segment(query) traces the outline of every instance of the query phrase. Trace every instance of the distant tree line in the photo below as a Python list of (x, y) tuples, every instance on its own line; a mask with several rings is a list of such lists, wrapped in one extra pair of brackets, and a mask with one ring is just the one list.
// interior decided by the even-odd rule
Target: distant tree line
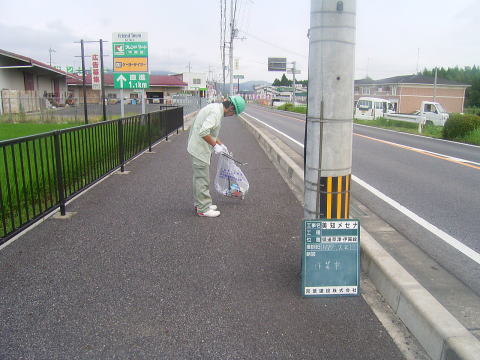
[[(286, 76), (287, 75), (283, 74), (281, 79), (280, 80), (276, 78), (272, 84), (272, 86), (293, 86), (293, 80), (289, 80)], [(306, 87), (308, 84), (308, 80), (296, 80), (296, 84), (301, 84)]]
[[(458, 82), (464, 84), (472, 85), (466, 89), (465, 107), (480, 107), (480, 67), (474, 66), (472, 67), (468, 66), (463, 68), (455, 67), (446, 69), (442, 67), (437, 69), (437, 77)], [(424, 69), (422, 75), (435, 77), (435, 69)]]

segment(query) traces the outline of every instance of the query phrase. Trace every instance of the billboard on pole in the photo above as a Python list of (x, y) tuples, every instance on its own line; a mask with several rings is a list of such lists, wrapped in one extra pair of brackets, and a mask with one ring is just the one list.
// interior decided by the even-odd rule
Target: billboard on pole
[(285, 58), (277, 58), (269, 57), (268, 60), (268, 71), (281, 71), (285, 72), (286, 70), (287, 59)]

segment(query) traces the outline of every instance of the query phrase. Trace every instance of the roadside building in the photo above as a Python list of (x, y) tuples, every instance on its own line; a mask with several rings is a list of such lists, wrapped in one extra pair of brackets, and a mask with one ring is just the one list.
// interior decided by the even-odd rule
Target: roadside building
[[(177, 76), (167, 75), (150, 75), (150, 87), (145, 89), (147, 99), (151, 102), (166, 103), (170, 102), (173, 96), (186, 90), (187, 84), (179, 79)], [(70, 101), (77, 103), (83, 103), (83, 91), (82, 86), (83, 84), (81, 75), (68, 78), (68, 88), (70, 92)], [(113, 74), (104, 74), (104, 81), (105, 95), (109, 103), (115, 103), (121, 100), (121, 89), (115, 89), (113, 82)], [(101, 90), (92, 90), (91, 83), (91, 74), (86, 74), (87, 99), (87, 103), (101, 103)], [(123, 89), (123, 98), (133, 103), (138, 102), (141, 97), (141, 90), (131, 89)]]
[(187, 86), (184, 90), (189, 93), (193, 95), (198, 95), (201, 97), (207, 97), (207, 73), (186, 72), (184, 73), (174, 75), (179, 79), (187, 84)]
[(67, 78), (68, 74), (58, 69), (28, 57), (10, 52), (0, 49), (0, 114), (5, 113), (23, 113), (39, 111), (45, 108), (63, 106), (68, 95), (67, 82)]
[(392, 102), (396, 111), (402, 113), (410, 113), (419, 110), (421, 105), (422, 101), (435, 101), (441, 104), (447, 112), (463, 112), (466, 88), (470, 85), (460, 83), (444, 79), (438, 78), (435, 86), (433, 77), (418, 75), (406, 75), (377, 80), (367, 79), (355, 80), (354, 90), (355, 102), (361, 97), (367, 96), (386, 99)]

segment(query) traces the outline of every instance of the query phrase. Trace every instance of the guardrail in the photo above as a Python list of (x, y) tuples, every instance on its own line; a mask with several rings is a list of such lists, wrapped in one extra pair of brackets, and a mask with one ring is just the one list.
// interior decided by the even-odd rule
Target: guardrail
[(66, 202), (77, 194), (119, 168), (123, 171), (125, 162), (147, 149), (151, 150), (152, 145), (168, 136), (183, 127), (183, 107), (169, 107), (161, 111), (61, 130), (9, 140), (0, 141), (0, 245), (39, 219), (59, 207), (64, 216)]

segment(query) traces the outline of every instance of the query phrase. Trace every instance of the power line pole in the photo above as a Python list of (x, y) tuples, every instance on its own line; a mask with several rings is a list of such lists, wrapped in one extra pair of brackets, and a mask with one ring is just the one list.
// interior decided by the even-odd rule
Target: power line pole
[(86, 76), (85, 72), (84, 45), (84, 39), (80, 40), (81, 46), (81, 51), (82, 71), (82, 79), (83, 89), (84, 109), (84, 118), (85, 124), (88, 124), (87, 102), (86, 87)]
[(221, 43), (221, 51), (222, 67), (223, 81), (222, 92), (222, 96), (225, 92), (225, 82), (226, 78), (225, 69), (226, 71), (225, 64), (225, 51), (226, 43), (225, 39), (226, 35), (226, 0), (220, 0), (221, 14), (221, 21), (220, 25), (221, 37), (220, 41)]
[(295, 93), (296, 87), (296, 81), (295, 77), (296, 67), (296, 62), (294, 61), (292, 62), (292, 66), (293, 84), (293, 106), (295, 106), (296, 97)]
[(231, 0), (231, 4), (230, 31), (230, 46), (229, 59), (230, 81), (229, 95), (233, 96), (233, 42), (235, 35), (234, 16), (234, 12), (233, 1), (235, 0)]
[(56, 52), (56, 50), (55, 50), (50, 47), (49, 50), (49, 64), (51, 67), (52, 63), (52, 52)]
[(352, 144), (353, 102), (356, 0), (311, 0), (311, 11), (309, 37), (309, 74), (308, 109), (306, 126), (305, 187), (305, 200), (304, 213), (305, 219), (334, 218), (349, 218), (350, 185), (352, 158)]

